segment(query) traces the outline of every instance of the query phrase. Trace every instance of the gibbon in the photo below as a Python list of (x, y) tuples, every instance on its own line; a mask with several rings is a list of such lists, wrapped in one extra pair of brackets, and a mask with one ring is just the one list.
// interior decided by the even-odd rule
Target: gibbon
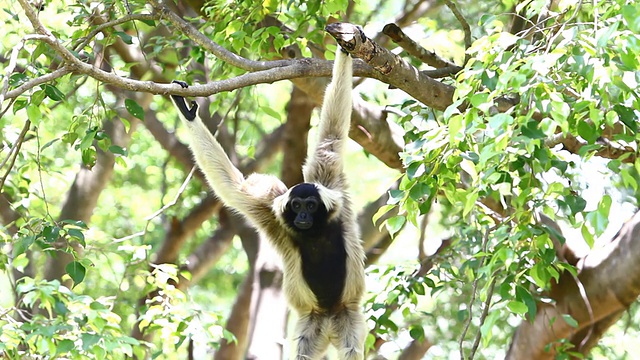
[[(361, 299), (365, 288), (364, 269), (364, 253), (355, 215), (347, 189), (346, 177), (344, 172), (343, 153), (347, 141), (352, 105), (352, 58), (339, 49), (334, 64), (332, 81), (327, 88), (321, 112), (318, 145), (309, 156), (303, 169), (304, 182), (288, 189), (276, 176), (253, 174), (246, 178), (234, 167), (218, 142), (199, 119), (195, 100), (189, 107), (182, 96), (171, 96), (190, 134), (190, 147), (198, 164), (206, 176), (210, 185), (223, 203), (245, 216), (255, 228), (271, 241), (284, 262), (284, 290), (288, 302), (299, 314), (295, 335), (297, 342), (296, 360), (315, 360), (320, 358), (331, 343), (337, 348), (342, 360), (364, 359), (365, 321), (361, 309)], [(187, 83), (174, 81), (185, 88)]]

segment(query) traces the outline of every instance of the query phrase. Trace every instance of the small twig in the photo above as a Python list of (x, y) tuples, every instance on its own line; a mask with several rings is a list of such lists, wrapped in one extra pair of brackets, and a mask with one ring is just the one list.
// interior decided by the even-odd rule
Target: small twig
[(9, 86), (9, 79), (11, 74), (14, 70), (17, 64), (17, 60), (19, 51), (23, 48), (27, 38), (23, 38), (20, 42), (13, 47), (10, 58), (9, 63), (6, 69), (5, 76), (3, 81), (2, 88), (0, 91), (0, 105), (3, 102)]
[(72, 72), (70, 68), (65, 66), (52, 72), (37, 78), (33, 79), (6, 93), (6, 99), (13, 99), (17, 97), (25, 92), (30, 89), (41, 84), (50, 82), (56, 79), (68, 74)]
[(560, 36), (563, 32), (563, 29), (574, 20), (577, 16), (581, 9), (583, 0), (578, 0), (573, 13), (568, 20), (564, 21), (562, 21), (560, 26), (556, 33), (551, 37), (547, 43), (547, 46), (545, 52), (549, 53), (551, 51), (551, 47), (556, 43), (555, 41), (559, 35)]
[(18, 99), (16, 98), (12, 98), (4, 109), (1, 108), (1, 102), (0, 105), (0, 119), (3, 117), (6, 112), (7, 111), (8, 111), (15, 102)]
[(590, 338), (593, 332), (595, 324), (595, 319), (592, 306), (586, 292), (586, 290), (583, 284), (577, 276), (573, 274), (571, 274), (579, 290), (579, 292), (587, 308), (589, 314), (589, 318), (590, 322), (589, 329), (587, 333), (579, 345), (578, 349), (580, 350), (586, 345)]
[(44, 186), (44, 182), (42, 177), (41, 154), (40, 139), (38, 131), (38, 127), (36, 125), (35, 130), (36, 136), (36, 143), (37, 147), (36, 158), (37, 170), (40, 184), (40, 188), (42, 193), (42, 198), (45, 206), (46, 214), (49, 218), (55, 222), (55, 219), (52, 218), (49, 210), (48, 203)]
[(424, 244), (426, 236), (426, 228), (428, 224), (428, 215), (430, 214), (425, 214), (421, 220), (420, 225), (420, 233), (418, 241), (418, 259), (421, 263), (426, 257), (426, 256), (424, 248)]
[(463, 69), (462, 68), (462, 67), (456, 65), (437, 69), (433, 70), (426, 70), (420, 71), (420, 73), (427, 76), (435, 79), (438, 78), (443, 78), (449, 76), (455, 75), (456, 74)]
[[(468, 304), (468, 318), (467, 320), (459, 341), (459, 348), (461, 359), (466, 359), (464, 355), (464, 350), (463, 343), (471, 323), (473, 312), (472, 313), (473, 304), (475, 301), (480, 276), (477, 273), (473, 283), (471, 297)], [(488, 245), (488, 240), (489, 234), (493, 229), (487, 229), (483, 236), (482, 252), (486, 253)], [(483, 266), (486, 259), (486, 255), (482, 255), (479, 259), (479, 267)]]
[(133, 234), (120, 238), (114, 239), (113, 242), (122, 242), (135, 237), (144, 236), (147, 232), (148, 227), (151, 221), (160, 215), (169, 208), (175, 205), (178, 201), (181, 195), (183, 194), (195, 171), (196, 167), (194, 165), (179, 189), (176, 194), (173, 200), (162, 207), (158, 210), (152, 214), (144, 218), (146, 222), (145, 226), (143, 230)]
[(253, 71), (271, 69), (277, 67), (287, 66), (292, 63), (288, 60), (258, 61), (248, 59), (234, 53), (226, 49), (203, 34), (195, 27), (183, 19), (177, 14), (167, 7), (159, 0), (150, 0), (149, 2), (159, 13), (161, 18), (167, 20), (178, 30), (192, 41), (213, 54), (219, 59), (226, 62), (231, 65), (247, 71)]
[(383, 33), (388, 36), (399, 46), (406, 51), (410, 55), (418, 59), (428, 65), (438, 69), (443, 68), (449, 68), (450, 73), (455, 73), (463, 69), (459, 66), (442, 58), (432, 51), (426, 49), (412, 39), (403, 32), (400, 27), (393, 23), (389, 23), (383, 27)]
[(4, 167), (5, 163), (11, 158), (10, 163), (6, 171), (4, 176), (0, 180), (0, 192), (1, 192), (5, 182), (9, 175), (9, 174), (15, 163), (15, 161), (19, 152), (25, 137), (26, 133), (30, 127), (31, 123), (30, 120), (27, 120), (24, 125), (22, 130), (17, 140), (12, 149), (8, 155), (7, 159), (0, 164), (0, 168)]
[(491, 301), (495, 286), (496, 279), (495, 275), (492, 279), (487, 292), (487, 298), (486, 298), (483, 311), (481, 315), (478, 327), (479, 329), (477, 333), (469, 356), (469, 360), (472, 360), (479, 346), (482, 334), (480, 328), (484, 323), (488, 314), (491, 305)]
[[(465, 49), (469, 49), (471, 46), (471, 31), (470, 27), (468, 23), (462, 14), (457, 7), (457, 5), (451, 0), (444, 0), (445, 3), (453, 13), (456, 18), (460, 23), (464, 31), (464, 35)], [(465, 52), (465, 64), (467, 63), (471, 55)]]
[(157, 20), (161, 17), (157, 14), (129, 14), (121, 18), (114, 20), (106, 22), (97, 26), (86, 36), (82, 42), (72, 47), (74, 51), (78, 52), (88, 44), (98, 33), (107, 28), (115, 26), (126, 22), (138, 20)]

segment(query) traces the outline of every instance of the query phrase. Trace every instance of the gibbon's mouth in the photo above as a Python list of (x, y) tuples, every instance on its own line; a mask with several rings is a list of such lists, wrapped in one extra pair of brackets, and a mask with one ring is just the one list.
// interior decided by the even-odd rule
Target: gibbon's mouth
[(295, 221), (294, 223), (296, 227), (297, 227), (302, 230), (306, 230), (312, 227), (313, 223), (309, 221)]

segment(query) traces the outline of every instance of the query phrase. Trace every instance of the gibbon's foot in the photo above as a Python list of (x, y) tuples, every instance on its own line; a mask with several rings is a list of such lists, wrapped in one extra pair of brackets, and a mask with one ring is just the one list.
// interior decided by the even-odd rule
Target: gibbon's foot
[(335, 38), (340, 47), (348, 52), (352, 52), (359, 46), (367, 42), (367, 38), (362, 28), (359, 26), (349, 23), (332, 23), (325, 26), (325, 31)]

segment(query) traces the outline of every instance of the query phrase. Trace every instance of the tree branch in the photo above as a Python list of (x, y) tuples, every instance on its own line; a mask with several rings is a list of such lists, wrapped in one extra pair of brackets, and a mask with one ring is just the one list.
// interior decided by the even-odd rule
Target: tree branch
[(383, 33), (388, 36), (398, 45), (410, 55), (418, 59), (428, 65), (438, 69), (447, 68), (450, 74), (454, 74), (462, 70), (462, 67), (456, 65), (456, 64), (446, 60), (437, 55), (435, 52), (427, 50), (409, 37), (394, 23), (389, 23), (383, 27)]
[(374, 69), (378, 74), (370, 76), (403, 90), (411, 96), (429, 106), (439, 110), (444, 110), (451, 104), (454, 91), (454, 87), (442, 83), (425, 75), (397, 55), (369, 39), (358, 26), (347, 23), (341, 23), (340, 26), (335, 26), (327, 32), (334, 37), (340, 46), (353, 56), (360, 58)]
[(84, 48), (97, 34), (107, 28), (113, 27), (120, 24), (131, 21), (140, 20), (157, 20), (161, 17), (157, 14), (128, 14), (120, 18), (106, 22), (102, 23), (97, 26), (85, 37), (83, 41), (72, 47), (74, 51), (78, 52)]
[[(445, 3), (453, 13), (456, 18), (460, 23), (463, 29), (465, 36), (464, 34), (465, 49), (469, 49), (471, 46), (471, 31), (470, 27), (468, 23), (453, 1), (451, 0), (444, 0)], [(468, 53), (465, 56), (465, 65), (471, 56)]]
[[(628, 308), (640, 294), (640, 283), (635, 276), (629, 276), (640, 272), (640, 264), (637, 260), (640, 256), (640, 212), (637, 212), (621, 229), (612, 241), (599, 248), (595, 248), (578, 263), (579, 274), (578, 279), (583, 286), (593, 311), (591, 316), (579, 289), (570, 273), (564, 272), (550, 295), (556, 304), (538, 303), (538, 312), (535, 318), (521, 323), (516, 331), (506, 359), (550, 359), (556, 355), (553, 346), (548, 353), (547, 346), (576, 333), (586, 334), (588, 327), (610, 324), (612, 317)], [(577, 328), (572, 327), (562, 319), (565, 314), (570, 315), (578, 324)], [(584, 334), (574, 339), (582, 341)], [(578, 351), (579, 344), (574, 343)], [(596, 332), (603, 331), (596, 328)]]

